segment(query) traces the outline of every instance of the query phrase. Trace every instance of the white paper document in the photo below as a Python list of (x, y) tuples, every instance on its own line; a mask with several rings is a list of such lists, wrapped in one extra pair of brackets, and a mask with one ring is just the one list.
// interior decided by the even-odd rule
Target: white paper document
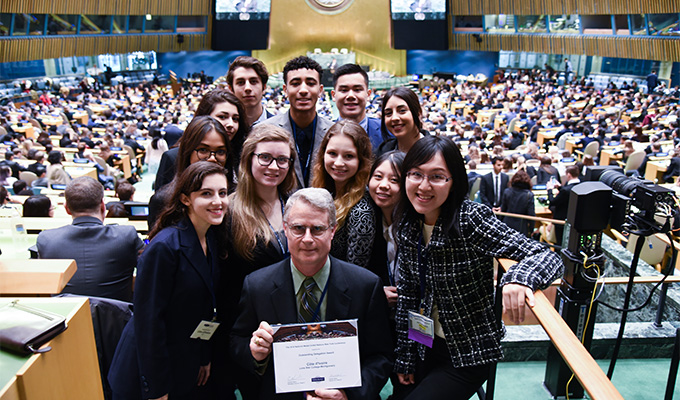
[(274, 332), (273, 357), (276, 393), (281, 393), (311, 391), (315, 389), (337, 389), (361, 386), (361, 373), (358, 338), (358, 319), (340, 321), (324, 322), (312, 324), (294, 324), (273, 326)]

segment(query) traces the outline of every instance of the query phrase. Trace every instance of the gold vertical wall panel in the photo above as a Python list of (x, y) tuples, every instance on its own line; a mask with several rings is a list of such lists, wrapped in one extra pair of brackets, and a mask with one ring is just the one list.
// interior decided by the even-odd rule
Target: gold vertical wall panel
[(109, 15), (143, 15), (147, 14), (160, 15), (210, 15), (212, 11), (212, 0), (89, 0), (0, 0), (0, 13), (76, 14)]
[(675, 39), (599, 36), (571, 35), (533, 35), (488, 34), (480, 36), (482, 40), (479, 44), (471, 34), (453, 34), (450, 43), (450, 50), (495, 51), (517, 51), (556, 54), (580, 54), (592, 56), (598, 56), (680, 62), (680, 40)]
[(261, 59), (272, 74), (281, 71), (288, 60), (318, 48), (328, 52), (332, 48), (346, 48), (357, 53), (357, 62), (398, 75), (406, 75), (406, 62), (405, 51), (392, 49), (391, 40), (391, 24), (389, 0), (355, 0), (346, 10), (332, 15), (319, 13), (308, 5), (305, 0), (276, 0), (271, 3), (269, 46), (268, 50), (253, 50), (253, 56)]
[(148, 51), (152, 50), (160, 52), (195, 51), (210, 49), (207, 33), (200, 35), (185, 35), (185, 42), (180, 45), (176, 39), (176, 35), (147, 35), (77, 36), (0, 39), (0, 62), (7, 62), (46, 59), (77, 56), (90, 56), (109, 53), (119, 54), (137, 51)]
[(680, 1), (676, 0), (449, 0), (449, 7), (452, 15), (474, 15), (497, 14), (526, 15), (537, 15), (550, 14), (554, 15), (569, 14), (595, 15), (606, 14), (666, 13), (673, 13), (680, 12)]

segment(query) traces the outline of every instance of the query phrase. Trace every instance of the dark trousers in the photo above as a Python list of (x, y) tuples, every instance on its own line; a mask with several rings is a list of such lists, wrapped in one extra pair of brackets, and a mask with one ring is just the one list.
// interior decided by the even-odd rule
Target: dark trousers
[(434, 400), (466, 400), (473, 396), (481, 385), (487, 380), (490, 370), (490, 364), (457, 368), (452, 366), (450, 354), (444, 339), (435, 337), (433, 348), (426, 351), (425, 360), (416, 364), (416, 384), (409, 388), (409, 393), (398, 396), (407, 400), (419, 400), (423, 399)]

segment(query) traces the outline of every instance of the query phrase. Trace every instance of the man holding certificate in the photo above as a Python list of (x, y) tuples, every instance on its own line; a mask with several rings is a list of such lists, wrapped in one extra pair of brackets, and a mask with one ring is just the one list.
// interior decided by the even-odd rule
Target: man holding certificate
[[(380, 279), (370, 271), (328, 256), (336, 227), (335, 208), (331, 194), (324, 189), (308, 188), (295, 192), (287, 202), (284, 214), (284, 228), (290, 254), (289, 258), (248, 275), (244, 282), (239, 308), (240, 314), (232, 330), (232, 356), (239, 365), (260, 377), (259, 393), (242, 393), (244, 399), (302, 399), (301, 391), (306, 394), (306, 399), (377, 399), (392, 369), (393, 352), (388, 323), (388, 310)], [(296, 333), (288, 335), (288, 349), (284, 352), (279, 339), (283, 330)], [(316, 338), (334, 338), (295, 342), (306, 335)], [(278, 327), (277, 324), (302, 324), (294, 327)], [(358, 346), (352, 345), (352, 336), (358, 336)], [(352, 320), (333, 324), (322, 321)], [(348, 360), (358, 358), (360, 366)], [(322, 340), (335, 341), (331, 346)], [(300, 343), (297, 348), (289, 343)]]

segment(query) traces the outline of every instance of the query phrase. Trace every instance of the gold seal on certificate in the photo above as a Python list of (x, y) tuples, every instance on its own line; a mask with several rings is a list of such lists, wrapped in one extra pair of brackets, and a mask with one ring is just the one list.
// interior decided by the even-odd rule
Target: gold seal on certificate
[(361, 386), (361, 373), (358, 338), (358, 323), (357, 319), (317, 323), (313, 324), (295, 324), (272, 326), (274, 332), (273, 357), (276, 393), (281, 393), (311, 391), (317, 389), (337, 389)]

